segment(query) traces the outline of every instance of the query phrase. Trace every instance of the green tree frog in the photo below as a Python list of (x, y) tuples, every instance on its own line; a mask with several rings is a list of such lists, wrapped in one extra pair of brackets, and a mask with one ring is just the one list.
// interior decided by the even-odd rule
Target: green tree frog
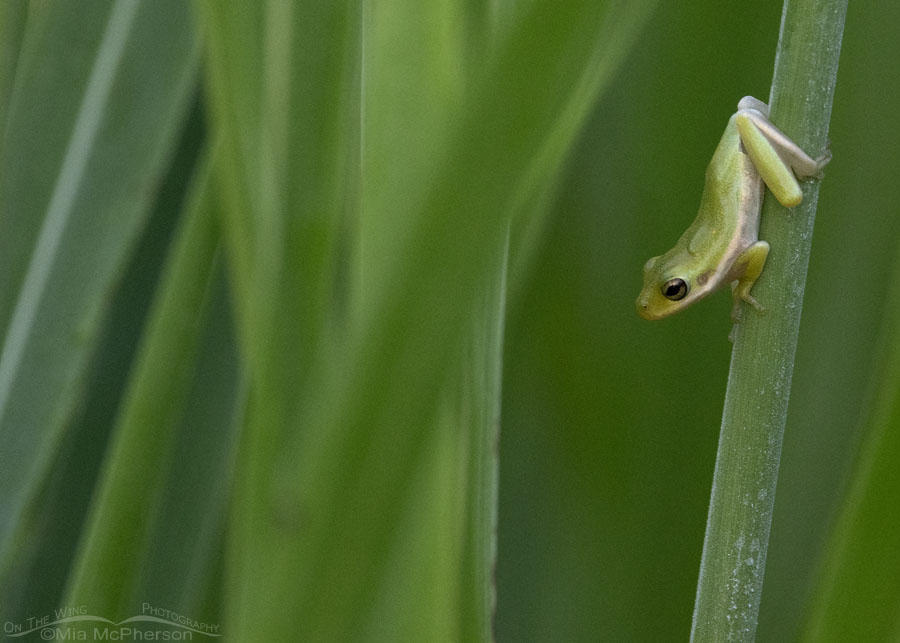
[(706, 172), (705, 186), (697, 217), (671, 250), (645, 262), (643, 287), (636, 301), (637, 312), (647, 320), (661, 319), (678, 312), (726, 284), (731, 284), (733, 293), (732, 319), (737, 323), (740, 315), (740, 301), (745, 301), (761, 313), (764, 309), (750, 292), (762, 271), (769, 251), (769, 244), (758, 239), (760, 214), (765, 184), (784, 207), (798, 206), (803, 197), (797, 178), (821, 177), (821, 171), (831, 158), (830, 151), (818, 159), (812, 158), (768, 120), (768, 105), (748, 95), (739, 102), (737, 111), (730, 119)]

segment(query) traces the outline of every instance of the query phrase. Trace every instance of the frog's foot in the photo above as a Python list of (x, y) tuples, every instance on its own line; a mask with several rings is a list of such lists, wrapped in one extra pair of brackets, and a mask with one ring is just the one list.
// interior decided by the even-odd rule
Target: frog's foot
[(754, 284), (753, 282), (737, 281), (732, 285), (733, 303), (731, 317), (734, 322), (740, 322), (741, 314), (740, 302), (743, 301), (750, 305), (758, 314), (765, 314), (766, 310), (755, 297), (750, 294), (750, 290)]
[(765, 314), (766, 310), (750, 293), (750, 289), (754, 283), (742, 282), (737, 281), (732, 284), (733, 302), (731, 313), (731, 317), (733, 324), (732, 328), (729, 334), (729, 341), (734, 342), (736, 330), (742, 318), (742, 313), (741, 302), (743, 301), (749, 304), (759, 314)]
[(753, 307), (754, 310), (759, 314), (765, 314), (766, 310), (758, 301), (758, 300), (751, 295), (749, 291), (752, 284), (746, 284), (746, 292), (741, 292), (742, 287), (740, 285), (737, 293), (741, 300), (746, 302)]
[(815, 160), (817, 167), (817, 171), (810, 177), (812, 178), (821, 180), (824, 176), (824, 167), (832, 160), (832, 153), (830, 147), (830, 139), (828, 139), (825, 152)]

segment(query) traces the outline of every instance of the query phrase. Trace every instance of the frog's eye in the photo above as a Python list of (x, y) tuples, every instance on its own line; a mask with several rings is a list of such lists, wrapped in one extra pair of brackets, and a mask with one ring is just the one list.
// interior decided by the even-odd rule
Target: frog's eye
[(661, 289), (663, 295), (669, 300), (676, 301), (683, 299), (688, 294), (688, 285), (682, 278), (673, 278), (664, 283)]

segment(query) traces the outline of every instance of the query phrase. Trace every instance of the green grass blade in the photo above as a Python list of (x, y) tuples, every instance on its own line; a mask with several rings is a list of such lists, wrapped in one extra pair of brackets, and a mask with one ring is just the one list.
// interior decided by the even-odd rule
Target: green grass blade
[[(136, 592), (142, 574), (155, 574), (147, 560), (154, 548), (166, 548), (167, 540), (152, 538), (153, 530), (180, 529), (179, 524), (156, 524), (155, 518), (164, 506), (172, 512), (171, 487), (185, 485), (193, 476), (188, 462), (181, 471), (177, 465), (181, 458), (198, 455), (184, 447), (196, 448), (196, 444), (186, 444), (173, 456), (193, 380), (197, 379), (198, 356), (206, 339), (208, 311), (218, 238), (208, 187), (208, 167), (200, 168), (197, 183), (165, 272), (120, 415), (67, 593), (67, 604), (89, 605), (96, 615), (117, 619), (133, 616), (138, 602), (151, 599)], [(206, 403), (219, 404), (227, 419), (234, 394), (228, 395), (213, 382), (205, 382), (214, 397)], [(182, 486), (182, 497), (204, 499), (203, 485)], [(211, 484), (217, 476), (210, 474), (206, 481)], [(221, 458), (210, 457), (208, 461), (221, 463)]]
[(493, 641), (493, 619), (496, 607), (495, 569), (497, 556), (497, 528), (501, 402), (503, 340), (505, 323), (508, 247), (504, 247), (492, 275), (479, 310), (474, 317), (469, 347), (463, 367), (462, 394), (456, 405), (461, 412), (456, 424), (457, 431), (468, 438), (458, 459), (467, 464), (465, 480), (465, 522), (461, 563), (459, 631), (461, 641)]
[(239, 465), (241, 481), (236, 490), (231, 573), (236, 580), (230, 598), (228, 631), (237, 641), (266, 640), (266, 630), (256, 627), (257, 602), (263, 600), (254, 581), (268, 575), (274, 558), (260, 547), (259, 512), (271, 518), (267, 489), (274, 463), (281, 455), (287, 427), (292, 426), (302, 384), (311, 377), (312, 357), (333, 333), (341, 333), (340, 298), (335, 285), (343, 262), (337, 253), (348, 205), (356, 191), (359, 123), (359, 4), (322, 2), (295, 3), (270, 2), (251, 5), (208, 2), (202, 6), (208, 41), (211, 113), (225, 143), (220, 183), (224, 209), (224, 229), (238, 314), (238, 330), (251, 388), (246, 432)]
[[(815, 182), (804, 185), (804, 202), (789, 212), (767, 193), (763, 209), (760, 237), (769, 241), (774, 251), (753, 294), (768, 308), (765, 316), (746, 311), (736, 328), (692, 626), (691, 641), (755, 640), (783, 437), (786, 420), (819, 185)], [(770, 103), (772, 121), (815, 157), (825, 150), (847, 0), (785, 2)]]
[(60, 450), (51, 467), (52, 472), (41, 491), (21, 540), (26, 546), (17, 548), (14, 566), (1, 584), (0, 602), (6, 615), (17, 618), (24, 614), (50, 614), (61, 605), (70, 563), (76, 549), (108, 442), (152, 299), (194, 169), (202, 142), (202, 126), (199, 109), (195, 108), (182, 136), (178, 151), (160, 191), (148, 223), (112, 298), (101, 339), (93, 355), (80, 408), (67, 428)]
[[(259, 233), (256, 229), (255, 205), (260, 200), (256, 177), (259, 166), (259, 142), (260, 118), (258, 100), (261, 90), (261, 46), (259, 34), (261, 28), (263, 3), (229, 3), (203, 2), (196, 5), (198, 17), (202, 22), (206, 45), (208, 100), (209, 116), (221, 140), (221, 160), (215, 177), (224, 219), (222, 233), (232, 267), (231, 280), (235, 293), (234, 299), (244, 344), (251, 345), (253, 338), (247, 330), (258, 325), (253, 285), (256, 281), (256, 255)], [(246, 357), (253, 354), (253, 347), (245, 346), (242, 352)]]
[[(505, 258), (496, 265), (480, 306), (473, 318), (463, 357), (442, 395), (437, 416), (421, 429), (428, 436), (412, 487), (417, 489), (406, 502), (400, 522), (406, 526), (387, 558), (385, 577), (365, 635), (368, 640), (490, 640), (495, 588), (493, 576), (495, 541), (497, 452), (500, 375), (499, 354), (505, 293), (499, 285), (505, 282)], [(396, 231), (408, 228), (420, 213), (396, 207), (398, 193), (415, 202), (431, 182), (463, 104), (466, 86), (479, 78), (484, 61), (500, 43), (489, 37), (494, 26), (485, 6), (461, 2), (422, 3), (410, 2), (389, 6), (368, 5), (364, 16), (363, 179), (359, 237), (361, 251), (357, 307), (361, 312), (378, 300), (385, 285), (383, 277), (407, 239)], [(413, 603), (422, 606), (413, 612), (395, 607)]]
[[(268, 562), (254, 574), (259, 601), (247, 610), (256, 625), (246, 631), (263, 640), (278, 640), (291, 631), (295, 636), (326, 640), (352, 640), (366, 631), (386, 570), (395, 543), (391, 534), (407, 507), (407, 491), (429, 443), (425, 429), (476, 308), (484, 281), (503, 246), (508, 215), (535, 156), (552, 130), (598, 44), (594, 38), (605, 14), (600, 6), (577, 2), (563, 5), (536, 3), (479, 75), (460, 118), (451, 122), (447, 150), (433, 146), (433, 179), (411, 194), (401, 193), (391, 205), (394, 232), (407, 240), (371, 279), (380, 289), (361, 309), (362, 337), (350, 351), (322, 358), (314, 370), (327, 375), (313, 383), (298, 425), (303, 430), (298, 445), (281, 444), (268, 493), (256, 498), (262, 503), (253, 523), (271, 525), (256, 534), (257, 558)], [(284, 603), (261, 600), (263, 596), (283, 597)], [(265, 509), (277, 499), (278, 513)], [(380, 161), (405, 163), (401, 156)]]
[[(224, 233), (231, 257), (244, 352), (260, 377), (276, 376), (285, 363), (297, 368), (308, 366), (324, 330), (337, 321), (330, 318), (333, 303), (332, 284), (340, 264), (336, 247), (349, 194), (353, 195), (351, 151), (357, 150), (358, 110), (359, 7), (353, 3), (308, 2), (299, 4), (276, 2), (243, 5), (208, 2), (202, 5), (208, 41), (211, 114), (225, 142), (221, 180), (226, 220)], [(300, 326), (286, 329), (275, 316), (293, 317)]]
[(176, 422), (168, 454), (163, 459), (165, 469), (158, 479), (158, 504), (153, 516), (145, 521), (148, 527), (140, 573), (131, 595), (132, 609), (136, 611), (146, 602), (220, 627), (222, 622), (222, 578), (227, 518), (239, 430), (242, 426), (246, 395), (238, 362), (231, 310), (222, 263), (217, 261), (210, 294), (211, 299), (202, 323), (193, 375), (189, 382), (184, 406)]
[[(0, 167), (0, 225), (5, 231), (0, 242), (0, 331), (3, 335), (0, 372), (0, 558), (4, 568), (15, 554), (15, 534), (40, 488), (83, 389), (86, 366), (98, 336), (108, 299), (148, 214), (194, 90), (198, 48), (187, 10), (181, 2), (128, 3), (47, 3), (29, 17), (18, 64), (16, 85)], [(157, 37), (161, 29), (167, 33), (167, 39)]]
[[(621, 3), (535, 3), (500, 16), (463, 2), (379, 6), (333, 3), (234, 5), (205, 2), (202, 13), (209, 38), (211, 114), (227, 145), (219, 187), (226, 206), (225, 233), (236, 295), (242, 351), (248, 363), (251, 391), (235, 501), (228, 634), (238, 640), (400, 640), (472, 634), (489, 637), (496, 465), (492, 448), (500, 367), (496, 357), (502, 313), (503, 257), (510, 218), (528, 199), (529, 183), (554, 176), (587, 112), (626, 48), (617, 38)], [(445, 517), (435, 514), (445, 503), (457, 508), (467, 531), (452, 536), (434, 531)], [(432, 548), (428, 544), (449, 544), (447, 557), (425, 570), (416, 566)], [(624, 34), (633, 34), (633, 22), (622, 20)], [(471, 361), (460, 360), (459, 351), (472, 351)], [(440, 604), (442, 618), (425, 607)]]

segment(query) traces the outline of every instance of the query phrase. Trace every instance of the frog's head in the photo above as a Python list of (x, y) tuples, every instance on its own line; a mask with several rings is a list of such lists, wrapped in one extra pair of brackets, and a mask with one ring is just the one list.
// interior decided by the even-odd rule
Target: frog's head
[(674, 261), (668, 254), (652, 258), (644, 265), (644, 280), (642, 289), (636, 301), (637, 312), (642, 317), (649, 320), (662, 319), (678, 312), (709, 293), (708, 284), (712, 271), (706, 270), (699, 274), (689, 267), (689, 262)]

